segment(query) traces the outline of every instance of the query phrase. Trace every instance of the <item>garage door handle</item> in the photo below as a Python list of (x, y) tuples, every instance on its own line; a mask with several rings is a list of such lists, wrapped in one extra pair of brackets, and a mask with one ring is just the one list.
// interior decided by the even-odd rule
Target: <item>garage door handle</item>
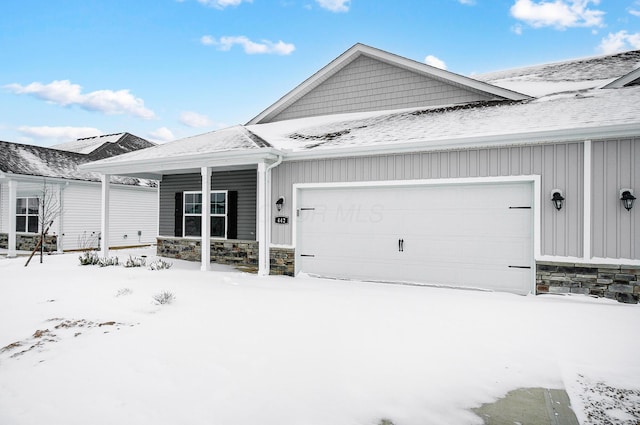
[(529, 266), (514, 266), (510, 265), (507, 267), (512, 268), (527, 269), (531, 269), (531, 267)]
[(398, 248), (399, 252), (403, 252), (404, 250), (404, 239), (399, 239), (398, 242)]

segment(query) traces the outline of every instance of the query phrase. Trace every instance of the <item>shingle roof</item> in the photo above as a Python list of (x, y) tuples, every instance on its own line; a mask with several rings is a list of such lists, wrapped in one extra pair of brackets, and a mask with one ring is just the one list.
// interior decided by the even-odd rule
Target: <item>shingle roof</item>
[(609, 90), (591, 90), (586, 92), (554, 95), (530, 101), (468, 105), (461, 107), (391, 111), (368, 116), (348, 115), (325, 117), (316, 121), (305, 119), (269, 124), (249, 126), (250, 130), (266, 139), (277, 149), (296, 151), (343, 148), (358, 146), (374, 146), (413, 142), (422, 142), (492, 136), (514, 135), (513, 143), (518, 143), (517, 134), (589, 128), (596, 129), (607, 126), (624, 125), (637, 125), (640, 135), (640, 115), (637, 110), (640, 103), (640, 86)]
[(140, 137), (139, 137), (126, 132), (85, 138), (52, 146), (53, 149), (84, 154), (88, 155), (91, 160), (98, 160), (142, 149), (157, 145), (156, 144)]
[(601, 87), (631, 72), (640, 67), (640, 49), (616, 54), (571, 60), (475, 75), (475, 79), (505, 88), (516, 90), (534, 96), (542, 96), (563, 91), (582, 90)]
[[(81, 170), (78, 166), (91, 161), (90, 156), (82, 154), (44, 147), (0, 141), (0, 172), (10, 174), (86, 181), (101, 181), (98, 173)], [(112, 182), (126, 185), (155, 186), (155, 182), (135, 178), (112, 176)]]
[(109, 163), (114, 161), (131, 160), (142, 160), (158, 158), (169, 158), (183, 155), (204, 154), (219, 152), (253, 150), (271, 146), (264, 139), (253, 133), (246, 128), (240, 125), (236, 125), (231, 127), (185, 138), (162, 144), (146, 149), (125, 154), (116, 158), (107, 158), (100, 162), (105, 163)]

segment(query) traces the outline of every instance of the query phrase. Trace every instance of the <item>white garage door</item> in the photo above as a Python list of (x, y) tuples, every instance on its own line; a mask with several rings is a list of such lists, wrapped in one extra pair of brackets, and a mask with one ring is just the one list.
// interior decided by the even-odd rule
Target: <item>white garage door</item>
[(300, 189), (298, 195), (296, 264), (299, 272), (328, 277), (379, 281), (406, 282), (504, 291), (522, 294), (530, 293), (533, 286), (533, 234), (532, 183), (519, 183), (443, 185), (308, 188)]

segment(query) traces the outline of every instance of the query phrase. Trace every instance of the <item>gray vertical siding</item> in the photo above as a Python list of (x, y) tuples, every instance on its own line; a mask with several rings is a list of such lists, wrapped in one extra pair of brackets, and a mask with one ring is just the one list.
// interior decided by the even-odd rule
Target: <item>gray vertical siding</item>
[[(256, 170), (239, 170), (235, 171), (229, 171), (213, 172), (211, 190), (226, 190), (238, 192), (238, 239), (247, 240), (256, 240), (256, 211), (257, 177)], [(159, 232), (160, 236), (174, 236), (174, 213), (175, 193), (186, 191), (201, 191), (201, 174), (194, 173), (192, 174), (164, 175), (160, 185), (160, 205)]]
[(459, 87), (400, 68), (366, 56), (361, 56), (329, 78), (312, 91), (296, 101), (269, 121), (277, 121), (296, 118), (349, 112), (383, 110), (413, 107), (427, 107), (471, 102), (491, 99), (487, 95)]
[[(292, 200), (292, 185), (296, 183), (348, 182), (473, 177), (513, 176), (522, 175), (541, 175), (541, 185), (542, 255), (549, 255), (582, 257), (583, 242), (583, 143), (570, 143), (449, 151), (317, 160), (285, 162), (273, 170), (272, 191), (274, 199), (282, 195)], [(291, 225), (272, 224), (272, 243), (291, 245)], [(550, 201), (550, 193), (553, 188), (561, 188), (566, 198), (565, 207), (557, 212)], [(292, 205), (288, 201), (282, 215), (294, 216)]]
[(640, 201), (636, 203), (630, 212), (623, 208), (619, 199), (619, 191), (623, 188), (629, 188), (634, 189), (635, 196), (640, 198), (640, 155), (640, 138), (630, 139), (593, 142), (592, 159), (593, 168), (592, 181), (593, 188), (592, 203), (592, 249), (594, 257), (609, 258), (623, 258), (636, 259), (640, 258)]

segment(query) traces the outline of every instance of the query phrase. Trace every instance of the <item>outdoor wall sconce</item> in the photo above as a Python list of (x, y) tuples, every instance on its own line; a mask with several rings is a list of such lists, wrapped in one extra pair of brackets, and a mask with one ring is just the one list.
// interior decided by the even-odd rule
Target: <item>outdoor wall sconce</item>
[(277, 209), (277, 211), (281, 211), (285, 202), (285, 198), (282, 196), (280, 196), (276, 202), (275, 204)]
[(633, 206), (634, 201), (636, 198), (633, 194), (633, 190), (628, 188), (624, 188), (620, 190), (620, 199), (624, 207), (627, 211), (630, 211)]
[(563, 205), (563, 201), (566, 199), (563, 196), (562, 191), (558, 189), (553, 189), (552, 191), (552, 195), (551, 200), (553, 203), (556, 210), (561, 210)]

